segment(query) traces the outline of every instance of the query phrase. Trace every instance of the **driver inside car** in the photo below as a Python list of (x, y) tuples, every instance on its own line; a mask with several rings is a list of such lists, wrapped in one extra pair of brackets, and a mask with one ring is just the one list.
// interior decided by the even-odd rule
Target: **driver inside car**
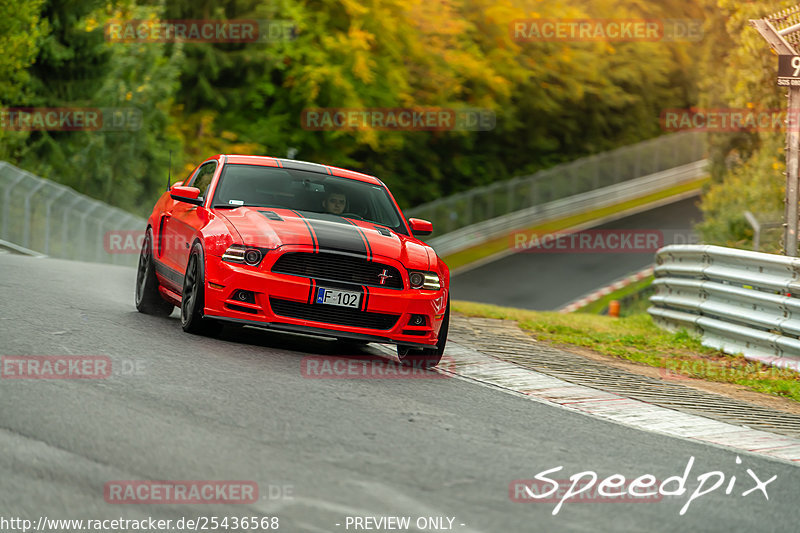
[(340, 215), (345, 212), (347, 201), (346, 195), (343, 191), (336, 189), (326, 190), (325, 197), (322, 204), (326, 212), (331, 214)]

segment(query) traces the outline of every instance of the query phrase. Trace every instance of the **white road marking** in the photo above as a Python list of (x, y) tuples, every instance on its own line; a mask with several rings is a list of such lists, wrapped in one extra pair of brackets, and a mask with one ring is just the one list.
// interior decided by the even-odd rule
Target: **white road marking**
[[(720, 446), (789, 462), (800, 467), (800, 440), (785, 436), (727, 423), (650, 404), (593, 388), (574, 384), (494, 358), (449, 340), (444, 354), (452, 359), (446, 370), (437, 368), (438, 372), (525, 396), (529, 399), (638, 429), (716, 446)], [(389, 346), (376, 345), (383, 353), (390, 353)]]

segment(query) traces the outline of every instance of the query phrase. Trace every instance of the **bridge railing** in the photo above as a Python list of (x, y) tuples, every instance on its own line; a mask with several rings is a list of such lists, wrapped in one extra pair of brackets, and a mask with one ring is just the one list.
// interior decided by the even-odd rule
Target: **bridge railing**
[(466, 191), (405, 210), (406, 216), (430, 220), (434, 226), (432, 239), (468, 226), (538, 205), (602, 188), (703, 160), (705, 151), (705, 135), (701, 132), (680, 132), (659, 137), (543, 170), (531, 175), (523, 176)]
[(743, 353), (748, 358), (777, 366), (800, 370), (800, 259), (796, 258), (709, 245), (671, 245), (657, 251), (654, 284), (656, 292), (650, 299), (652, 306), (648, 310), (657, 324), (671, 330), (684, 328), (701, 334), (703, 344), (731, 354)]
[(39, 177), (5, 162), (0, 162), (0, 239), (57, 258), (117, 264), (135, 265), (138, 258), (138, 249), (133, 243), (138, 241), (138, 234), (144, 230), (145, 222), (142, 218), (79, 193), (70, 188)]

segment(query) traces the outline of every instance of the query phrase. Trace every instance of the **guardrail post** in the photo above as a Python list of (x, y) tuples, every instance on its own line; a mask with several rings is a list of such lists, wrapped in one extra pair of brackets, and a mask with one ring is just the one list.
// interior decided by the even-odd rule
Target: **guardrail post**
[(102, 203), (95, 201), (95, 205), (86, 211), (81, 215), (81, 231), (80, 254), (81, 260), (86, 260), (87, 255), (86, 250), (87, 237), (86, 232), (86, 220), (89, 215), (95, 211), (98, 207), (102, 207)]
[(51, 215), (51, 208), (55, 201), (66, 193), (69, 189), (63, 188), (56, 195), (48, 199), (46, 206), (46, 220), (44, 242), (44, 253), (49, 256), (50, 250), (50, 237)]
[(514, 190), (517, 182), (519, 178), (512, 178), (507, 184), (507, 198), (506, 213), (511, 212), (515, 210), (514, 202), (515, 198)]
[(538, 188), (539, 186), (539, 182), (538, 175), (534, 175), (530, 182), (529, 197), (529, 205), (532, 206), (539, 204), (539, 192)]
[(96, 249), (97, 250), (96, 257), (96, 262), (102, 262), (102, 256), (101, 251), (105, 247), (99, 243), (105, 243), (103, 232), (103, 230), (108, 219), (117, 214), (114, 209), (109, 209), (107, 215), (103, 218), (99, 220), (98, 224), (97, 241), (98, 245)]
[(84, 200), (84, 196), (76, 195), (74, 200), (70, 203), (68, 208), (64, 210), (63, 218), (62, 223), (62, 257), (67, 259), (66, 249), (66, 245), (68, 238), (68, 222), (67, 220), (74, 206), (80, 201)]
[(31, 223), (30, 202), (32, 196), (47, 183), (43, 180), (40, 180), (38, 184), (29, 192), (24, 201), (25, 211), (24, 219), (22, 245), (27, 248), (30, 248), (30, 227)]
[(11, 190), (26, 176), (20, 172), (17, 179), (13, 180), (9, 186), (4, 190), (4, 205), (2, 221), (3, 220), (3, 240), (9, 240), (9, 228), (10, 224), (8, 218), (9, 218), (10, 204), (10, 198)]
[(596, 189), (600, 187), (600, 174), (599, 170), (601, 165), (597, 164), (597, 163), (593, 165), (593, 179), (592, 177), (593, 188)]

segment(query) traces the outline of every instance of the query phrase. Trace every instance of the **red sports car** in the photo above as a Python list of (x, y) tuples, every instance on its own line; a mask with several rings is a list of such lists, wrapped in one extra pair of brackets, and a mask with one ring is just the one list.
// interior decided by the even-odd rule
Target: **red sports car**
[(183, 329), (189, 333), (216, 334), (224, 322), (360, 341), (397, 344), (398, 358), (405, 363), (428, 367), (438, 364), (446, 343), (449, 320), (449, 269), (432, 248), (414, 236), (431, 234), (432, 223), (414, 218), (406, 220), (386, 186), (376, 177), (329, 166), (262, 156), (217, 155), (201, 163), (184, 182), (175, 183), (158, 201), (149, 219), (137, 270), (136, 305), (139, 312), (167, 316), (179, 305)]

